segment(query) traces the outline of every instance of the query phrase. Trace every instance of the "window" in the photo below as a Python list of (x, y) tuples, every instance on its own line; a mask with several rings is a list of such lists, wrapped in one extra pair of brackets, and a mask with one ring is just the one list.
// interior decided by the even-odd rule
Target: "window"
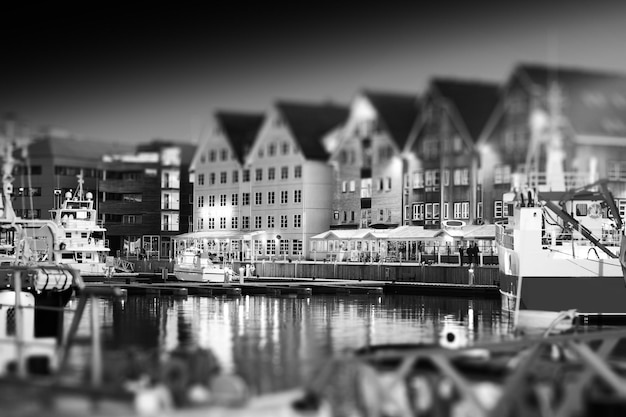
[(275, 204), (275, 193), (274, 191), (270, 191), (269, 193), (268, 191), (268, 204)]
[(205, 178), (204, 174), (199, 174), (198, 177), (198, 185), (204, 185), (204, 178)]
[(268, 180), (275, 180), (275, 168), (273, 167), (269, 168), (268, 169)]
[(209, 176), (209, 185), (214, 185), (216, 180), (216, 174), (214, 173), (210, 173)]
[(354, 222), (355, 220), (355, 211), (351, 211), (350, 214), (351, 214), (350, 218), (351, 222)]
[(248, 216), (243, 216), (242, 219), (242, 228), (245, 229), (249, 229), (250, 227), (250, 217)]
[(288, 226), (288, 216), (286, 215), (281, 215), (281, 219), (280, 226), (282, 228), (287, 228)]
[(238, 216), (237, 218), (236, 216), (231, 218), (231, 228), (233, 229), (237, 229), (238, 227)]
[(203, 218), (199, 218), (197, 224), (198, 229), (200, 230), (204, 228), (204, 220)]
[(455, 169), (454, 172), (454, 185), (469, 185), (469, 170), (468, 168), (464, 168), (462, 169)]
[(455, 202), (454, 205), (454, 218), (457, 219), (468, 219), (469, 217), (469, 202)]
[(221, 194), (220, 197), (220, 206), (226, 206), (227, 200), (227, 195), (225, 194)]
[(208, 206), (210, 207), (214, 207), (215, 205), (215, 197), (214, 195), (210, 195), (208, 198)]
[(261, 168), (255, 170), (255, 181), (262, 181), (263, 176), (263, 172)]
[(281, 167), (281, 179), (288, 179), (288, 167)]
[(209, 218), (208, 221), (208, 229), (215, 229), (215, 219), (213, 218)]
[(410, 218), (410, 207), (409, 205), (405, 205), (404, 208), (404, 217), (403, 215), (404, 220), (409, 220)]
[(626, 181), (626, 162), (620, 161), (607, 161), (607, 176), (610, 181)]
[(440, 203), (433, 203), (433, 219), (439, 219), (440, 215)]
[(281, 204), (287, 204), (288, 202), (288, 191), (281, 191)]
[(232, 194), (231, 197), (231, 202), (232, 206), (237, 206), (238, 204), (238, 194)]
[(355, 192), (356, 187), (355, 186), (355, 180), (350, 180), (349, 184), (349, 188), (350, 192)]
[(413, 174), (413, 188), (424, 188), (424, 175), (423, 171), (414, 171)]
[(503, 202), (499, 200), (495, 201), (494, 202), (494, 218), (502, 218), (503, 216)]
[(295, 190), (294, 193), (294, 203), (301, 203), (302, 193), (302, 191), (300, 190)]
[(256, 192), (255, 195), (255, 205), (261, 205), (262, 203), (262, 192)]
[(214, 150), (210, 150), (209, 155), (209, 161), (214, 162), (216, 159), (216, 151)]
[(294, 228), (300, 228), (301, 226), (302, 215), (300, 214), (295, 214), (294, 217)]
[(257, 229), (261, 229), (262, 227), (262, 217), (260, 216), (255, 216), (255, 226), (253, 226)]
[(198, 196), (198, 202), (197, 207), (199, 208), (204, 207), (204, 196)]
[(287, 255), (289, 251), (289, 240), (285, 239), (281, 239), (280, 242), (279, 251), (279, 255)]
[(290, 147), (288, 142), (283, 142), (281, 146), (281, 151), (282, 155), (287, 155), (289, 152)]
[(242, 193), (242, 205), (245, 206), (250, 205), (250, 193)]
[(333, 220), (339, 220), (339, 212), (338, 210), (334, 210), (333, 213)]
[(483, 203), (481, 202), (477, 202), (477, 206), (476, 217), (482, 219), (483, 215)]
[(623, 220), (626, 216), (626, 200), (619, 200), (619, 202), (617, 204), (620, 216)]
[(494, 184), (509, 184), (511, 181), (511, 169), (510, 165), (499, 165), (494, 168)]
[(448, 169), (444, 169), (443, 172), (443, 185), (445, 186), (449, 186), (450, 182), (450, 170)]
[(581, 203), (583, 204), (576, 204), (575, 207), (576, 212), (576, 216), (587, 216), (587, 204), (585, 203)]
[(413, 220), (424, 220), (424, 203), (414, 203), (413, 206)]
[(302, 176), (302, 166), (298, 165), (294, 167), (294, 178), (301, 178)]
[(220, 160), (222, 161), (226, 161), (228, 158), (228, 150), (226, 149), (222, 149), (220, 152)]
[(249, 182), (250, 180), (250, 170), (248, 169), (244, 169), (242, 173), (242, 182)]
[(236, 170), (232, 172), (232, 179), (233, 183), (238, 183), (239, 177), (239, 172)]
[(268, 146), (268, 155), (270, 156), (274, 156), (276, 153), (276, 144), (274, 143), (270, 143)]
[(227, 172), (221, 172), (220, 175), (220, 184), (226, 184), (227, 182)]
[(342, 193), (346, 193), (347, 191), (347, 181), (342, 181)]
[(267, 218), (267, 227), (270, 228), (274, 228), (275, 226), (275, 217), (273, 215), (269, 215)]
[(392, 181), (391, 177), (387, 177), (386, 180), (386, 191), (390, 191), (392, 188)]
[(226, 227), (226, 217), (221, 217), (220, 220), (220, 229), (225, 229)]
[(276, 251), (276, 242), (272, 239), (271, 239), (267, 241), (266, 252), (267, 255), (275, 255)]
[(259, 158), (263, 158), (264, 154), (264, 150), (261, 146), (258, 150), (258, 156)]
[(302, 247), (303, 249), (302, 240), (300, 239), (296, 239), (292, 240), (292, 255), (302, 255)]
[(433, 218), (433, 203), (426, 203), (425, 206), (425, 219), (427, 219), (428, 220)]
[[(138, 193), (130, 193), (128, 194), (123, 194), (122, 199), (123, 201), (128, 202), (134, 202), (132, 203), (138, 202), (142, 202), (142, 194)], [(168, 195), (170, 194), (165, 194)]]
[(443, 204), (443, 219), (448, 219), (449, 217), (449, 202), (448, 204), (447, 202)]

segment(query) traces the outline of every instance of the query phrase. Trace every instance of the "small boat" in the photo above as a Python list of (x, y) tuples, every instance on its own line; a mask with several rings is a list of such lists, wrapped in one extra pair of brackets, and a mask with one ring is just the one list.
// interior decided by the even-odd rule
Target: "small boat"
[(173, 268), (174, 275), (179, 281), (202, 282), (224, 282), (229, 281), (234, 272), (229, 266), (222, 266), (212, 260), (209, 253), (199, 251), (192, 249), (187, 249), (182, 252), (176, 257), (176, 261)]
[(111, 275), (113, 264), (112, 258), (107, 264), (109, 253), (105, 238), (106, 230), (98, 219), (97, 212), (91, 192), (83, 193), (83, 181), (82, 172), (78, 176), (78, 186), (75, 192), (67, 192), (61, 207), (50, 210), (51, 218), (59, 229), (59, 246), (58, 263), (66, 264), (80, 271), (83, 276), (94, 276)]

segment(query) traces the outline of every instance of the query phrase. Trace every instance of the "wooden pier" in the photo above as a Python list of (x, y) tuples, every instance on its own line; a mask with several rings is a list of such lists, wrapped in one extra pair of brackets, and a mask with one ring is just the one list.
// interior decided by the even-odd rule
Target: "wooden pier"
[(156, 274), (149, 276), (145, 274), (141, 276), (103, 279), (90, 278), (85, 285), (89, 287), (118, 287), (130, 295), (158, 296), (163, 295), (184, 297), (188, 295), (201, 296), (225, 296), (258, 295), (308, 297), (315, 295), (367, 295), (380, 296), (386, 294), (434, 295), (444, 296), (492, 298), (499, 297), (498, 285), (478, 285), (459, 283), (441, 283), (390, 281), (361, 281), (326, 279), (300, 278), (280, 278), (274, 277), (244, 278), (243, 282), (237, 280), (227, 283), (205, 283), (176, 281), (172, 274), (168, 275), (168, 279), (164, 281), (162, 275)]

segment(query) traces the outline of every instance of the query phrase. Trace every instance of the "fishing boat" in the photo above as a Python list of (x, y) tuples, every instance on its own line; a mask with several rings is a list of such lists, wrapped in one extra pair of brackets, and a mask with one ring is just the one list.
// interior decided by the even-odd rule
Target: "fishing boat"
[[(584, 323), (600, 322), (605, 323), (626, 320), (626, 291), (624, 269), (624, 225), (607, 179), (593, 180), (596, 168), (590, 166), (590, 172), (582, 175), (565, 170), (566, 163), (565, 140), (566, 123), (560, 116), (561, 99), (558, 87), (551, 87), (548, 92), (548, 110), (536, 109), (532, 112), (529, 122), (531, 137), (524, 171), (512, 176), (513, 190), (502, 197), (508, 213), (507, 221), (496, 224), (496, 242), (498, 250), (500, 282), (504, 308), (515, 313), (515, 324), (538, 322), (549, 323), (551, 319), (579, 320)], [(545, 147), (545, 155), (539, 154)]]
[(227, 266), (223, 266), (216, 262), (215, 258), (212, 260), (209, 253), (190, 248), (183, 251), (177, 255), (173, 270), (175, 276), (179, 281), (202, 282), (224, 282), (229, 279), (233, 272), (231, 268)]
[(78, 175), (78, 185), (74, 193), (69, 191), (65, 194), (63, 203), (60, 207), (50, 210), (51, 219), (59, 229), (59, 263), (68, 265), (80, 271), (82, 276), (100, 276), (108, 273), (107, 258), (109, 251), (105, 237), (106, 231), (97, 215), (92, 193), (83, 191), (83, 178), (82, 173)]

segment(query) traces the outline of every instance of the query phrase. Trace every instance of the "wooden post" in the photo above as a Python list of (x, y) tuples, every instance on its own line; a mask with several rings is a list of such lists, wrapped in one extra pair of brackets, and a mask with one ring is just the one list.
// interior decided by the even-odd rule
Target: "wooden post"
[(92, 340), (91, 363), (92, 364), (91, 381), (92, 387), (100, 387), (102, 380), (102, 350), (100, 338), (99, 306), (97, 298), (91, 295), (91, 326)]
[(21, 286), (22, 288), (21, 274), (21, 270), (14, 270), (13, 275), (13, 284), (15, 295), (15, 336), (17, 368), (17, 376), (22, 379), (26, 377), (26, 366), (24, 352), (24, 324), (21, 300)]

